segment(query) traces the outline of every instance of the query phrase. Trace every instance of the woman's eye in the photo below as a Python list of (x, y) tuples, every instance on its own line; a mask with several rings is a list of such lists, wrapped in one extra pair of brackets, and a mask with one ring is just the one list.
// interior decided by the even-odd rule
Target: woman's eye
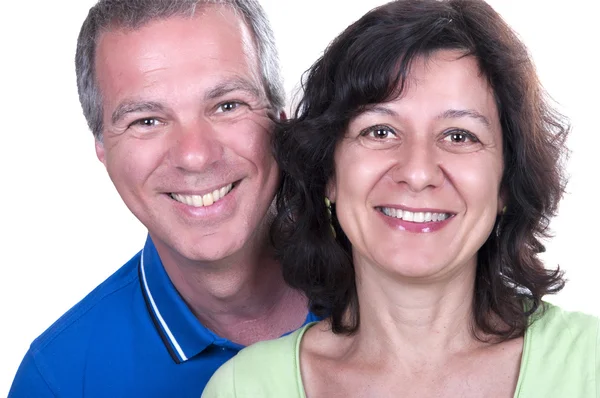
[(448, 132), (445, 137), (445, 140), (447, 140), (453, 143), (457, 144), (469, 142), (478, 142), (478, 139), (472, 134), (462, 130), (455, 130)]
[(461, 133), (451, 133), (449, 136), (450, 140), (453, 142), (458, 143), (465, 142), (467, 138), (465, 134)]
[(395, 132), (390, 128), (386, 126), (375, 126), (365, 129), (361, 134), (362, 136), (366, 136), (370, 138), (373, 138), (377, 140), (383, 140), (395, 136)]

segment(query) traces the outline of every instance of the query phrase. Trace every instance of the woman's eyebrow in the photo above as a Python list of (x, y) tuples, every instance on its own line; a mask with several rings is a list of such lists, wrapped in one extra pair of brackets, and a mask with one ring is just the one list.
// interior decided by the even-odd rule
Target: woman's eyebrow
[(437, 119), (452, 119), (465, 118), (465, 117), (469, 118), (474, 119), (485, 125), (488, 129), (491, 125), (489, 119), (479, 112), (475, 110), (471, 109), (448, 109), (437, 116)]
[[(489, 128), (491, 124), (488, 118), (481, 113), (473, 109), (449, 109), (437, 115), (436, 119), (456, 119), (468, 117), (468, 118), (475, 119)], [(396, 117), (399, 114), (392, 109), (387, 107), (379, 105), (374, 105), (370, 106), (366, 106), (364, 110), (365, 113), (373, 113)]]
[(368, 105), (363, 108), (363, 113), (373, 113), (380, 114), (388, 116), (398, 116), (398, 113), (391, 109), (384, 106), (378, 105)]

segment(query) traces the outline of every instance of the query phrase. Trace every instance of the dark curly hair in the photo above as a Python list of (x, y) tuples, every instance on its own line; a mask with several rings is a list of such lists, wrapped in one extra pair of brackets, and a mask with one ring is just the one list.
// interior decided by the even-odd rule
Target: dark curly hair
[(306, 294), (315, 313), (330, 317), (333, 333), (354, 333), (360, 324), (351, 244), (337, 222), (334, 211), (333, 223), (338, 237), (332, 235), (324, 200), (326, 185), (334, 173), (334, 152), (350, 121), (369, 105), (394, 100), (402, 93), (412, 62), (418, 57), (431, 55), (435, 51), (445, 49), (464, 51), (465, 56), (474, 56), (494, 92), (502, 129), (504, 166), (501, 188), (508, 211), (497, 218), (494, 231), (479, 250), (473, 304), (473, 332), (495, 335), (501, 341), (524, 335), (532, 314), (541, 306), (543, 295), (557, 292), (565, 285), (561, 269), (547, 270), (537, 255), (545, 250), (541, 240), (549, 236), (548, 225), (564, 192), (566, 181), (562, 166), (567, 154), (565, 140), (570, 128), (565, 118), (553, 108), (540, 83), (530, 56), (525, 46), (500, 16), (483, 0), (400, 0), (375, 8), (351, 25), (330, 44), (321, 58), (308, 70), (303, 79), (304, 93), (292, 120), (279, 124), (274, 138), (274, 151), (282, 171), (282, 184), (277, 197), (278, 215), (272, 227), (272, 238), (286, 281)]

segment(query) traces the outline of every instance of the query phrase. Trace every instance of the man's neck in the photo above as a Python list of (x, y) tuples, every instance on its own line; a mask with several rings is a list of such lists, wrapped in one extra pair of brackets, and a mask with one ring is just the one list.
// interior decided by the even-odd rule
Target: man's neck
[(304, 295), (288, 286), (283, 279), (280, 266), (274, 258), (272, 248), (266, 245), (258, 250), (251, 248), (218, 262), (203, 263), (183, 258), (177, 259), (167, 256), (163, 257), (158, 249), (166, 271), (175, 287), (202, 324), (220, 336), (243, 345), (247, 345), (260, 341), (278, 337), (301, 326), (307, 315), (307, 301)]

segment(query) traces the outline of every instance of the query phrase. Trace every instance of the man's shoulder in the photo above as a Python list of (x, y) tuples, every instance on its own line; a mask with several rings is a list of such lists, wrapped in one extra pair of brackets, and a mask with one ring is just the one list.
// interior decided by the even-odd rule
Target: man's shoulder
[[(32, 343), (16, 374), (10, 393), (10, 397), (41, 396), (52, 396), (58, 394), (62, 396), (75, 396), (81, 392), (85, 369), (98, 367), (100, 362), (109, 363), (114, 362), (115, 358), (108, 358), (116, 351), (123, 351), (119, 338), (127, 338), (128, 325), (135, 317), (133, 313), (139, 306), (142, 297), (138, 274), (139, 252), (65, 313), (38, 337)], [(70, 379), (74, 382), (64, 382)]]
[[(98, 316), (103, 317), (107, 314), (117, 315), (115, 308), (124, 299), (129, 298), (131, 289), (139, 289), (138, 265), (140, 253), (139, 253), (118, 269), (60, 317), (33, 342), (30, 349), (33, 353), (42, 351), (49, 345), (55, 343), (66, 335), (74, 334), (80, 336), (87, 331), (97, 327)], [(74, 343), (70, 336), (66, 336), (68, 343)]]

